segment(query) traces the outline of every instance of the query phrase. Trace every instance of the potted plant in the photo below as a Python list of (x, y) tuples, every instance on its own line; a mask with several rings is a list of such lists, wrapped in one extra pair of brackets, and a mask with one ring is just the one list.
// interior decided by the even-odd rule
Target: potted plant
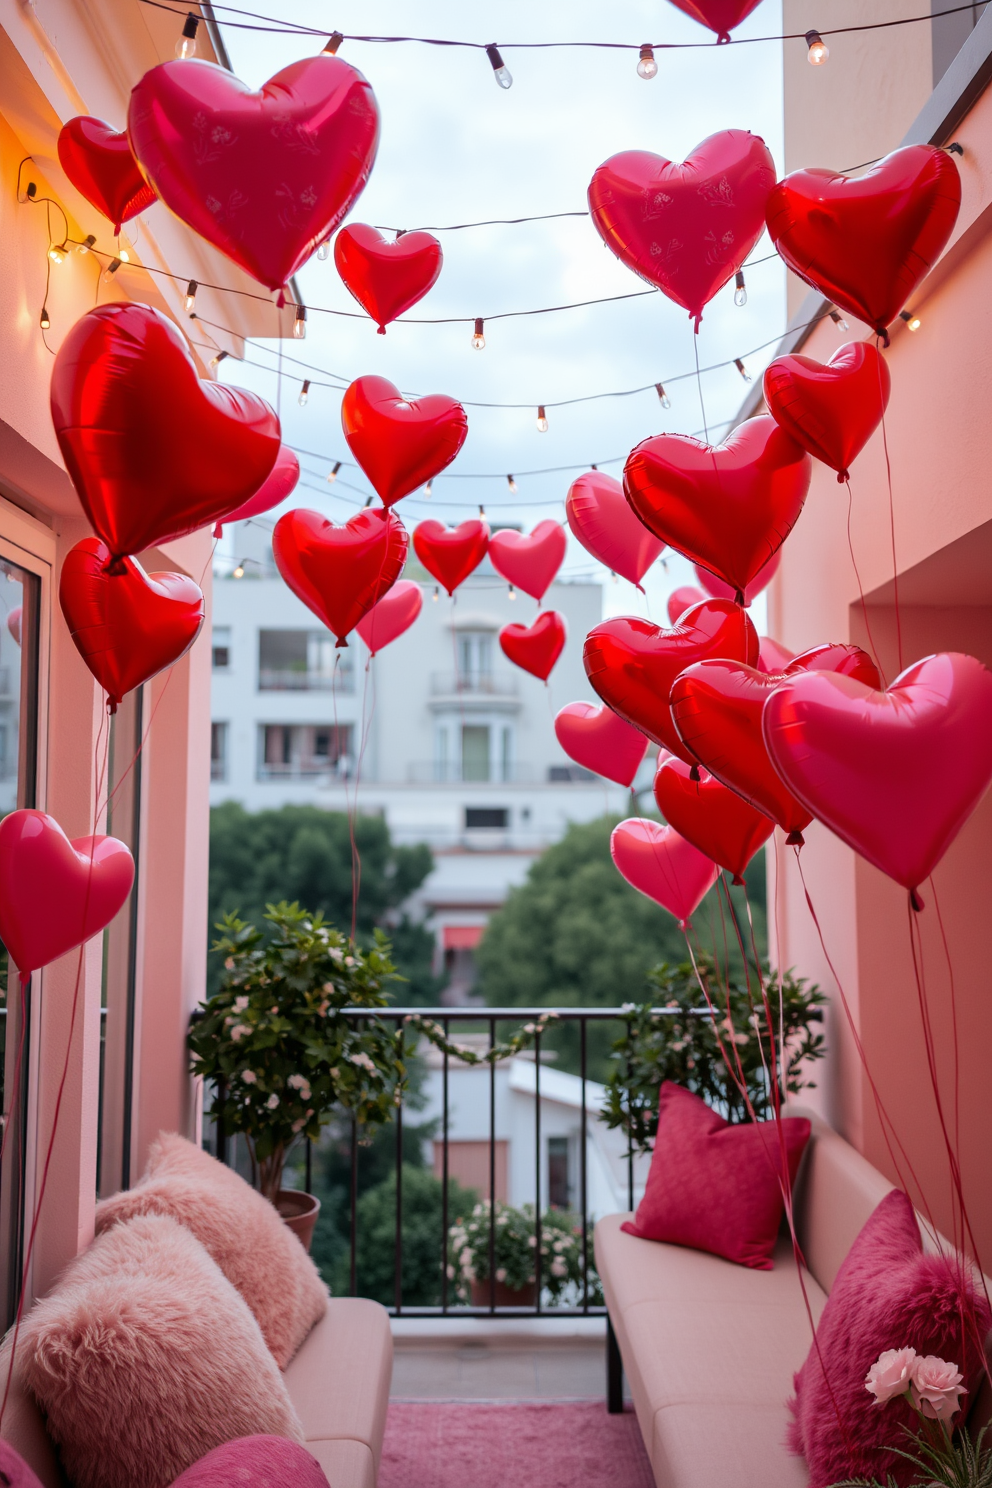
[[(489, 1201), (478, 1202), (467, 1219), (459, 1219), (449, 1232), (448, 1277), (454, 1282), (460, 1295), (477, 1307), (488, 1307), (492, 1296), (497, 1307), (527, 1307), (535, 1305), (537, 1293), (537, 1238), (534, 1206), (529, 1204), (516, 1208), (497, 1200), (491, 1225)], [(557, 1304), (570, 1286), (576, 1287), (581, 1298), (583, 1281), (581, 1224), (571, 1212), (552, 1208), (541, 1216), (541, 1290), (551, 1304)], [(598, 1278), (590, 1263), (587, 1273), (590, 1302), (603, 1301)], [(495, 1286), (490, 1286), (490, 1259), (491, 1231), (495, 1263)]]
[[(255, 1183), (308, 1245), (320, 1204), (314, 1197), (281, 1187), (284, 1165), (293, 1143), (317, 1137), (335, 1109), (343, 1107), (368, 1128), (388, 1119), (405, 1076), (402, 1032), (374, 1015), (387, 1004), (384, 986), (397, 978), (386, 939), (377, 931), (373, 948), (363, 951), (322, 919), (286, 902), (267, 908), (268, 934), (230, 914), (218, 925), (221, 935), (214, 948), (224, 957), (221, 988), (193, 1013), (188, 1038), (193, 1070), (213, 1086), (212, 1115), (225, 1133), (245, 1135)], [(370, 1018), (357, 1022), (343, 1016), (340, 1010), (349, 1005), (369, 1008)]]

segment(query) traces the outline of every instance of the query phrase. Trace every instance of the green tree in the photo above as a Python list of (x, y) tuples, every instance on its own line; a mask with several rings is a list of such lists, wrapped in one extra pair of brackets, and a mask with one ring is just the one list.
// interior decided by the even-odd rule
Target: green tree
[[(404, 1163), (402, 1171), (402, 1277), (404, 1305), (433, 1306), (441, 1302), (441, 1270), (446, 1250), (442, 1221), (442, 1182), (425, 1168)], [(357, 1208), (358, 1294), (392, 1306), (395, 1293), (396, 1169), (386, 1179), (360, 1197)], [(478, 1196), (453, 1180), (449, 1181), (449, 1225), (469, 1215)], [(347, 1257), (339, 1263), (339, 1292), (347, 1290)], [(457, 1299), (453, 1283), (448, 1296), (453, 1304)]]

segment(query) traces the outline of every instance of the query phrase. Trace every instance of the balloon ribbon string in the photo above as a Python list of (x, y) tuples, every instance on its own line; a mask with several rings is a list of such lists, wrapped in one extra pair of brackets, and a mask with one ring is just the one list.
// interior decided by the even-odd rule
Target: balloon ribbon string
[(859, 592), (861, 608), (868, 642), (882, 681), (883, 687), (887, 685), (878, 649), (873, 638), (868, 617), (868, 609), (854, 549), (852, 529), (853, 494), (849, 475), (844, 478), (848, 493), (847, 532), (849, 550)]
[(879, 364), (877, 371), (880, 404), (883, 408), (881, 424), (887, 479), (891, 554), (893, 570), (893, 592), (896, 627), (898, 666), (900, 674), (903, 669), (903, 648), (899, 594), (893, 487), (884, 408), (884, 395)]
[(698, 330), (693, 335), (693, 343), (697, 388), (706, 442), (709, 446), (710, 440), (701, 377), (701, 372), (699, 360), (698, 339)]
[(949, 946), (934, 879), (931, 873), (928, 880), (932, 896), (948, 970), (952, 1024), (954, 1067), (954, 1121), (955, 1143), (960, 1153), (960, 1050), (955, 976)]

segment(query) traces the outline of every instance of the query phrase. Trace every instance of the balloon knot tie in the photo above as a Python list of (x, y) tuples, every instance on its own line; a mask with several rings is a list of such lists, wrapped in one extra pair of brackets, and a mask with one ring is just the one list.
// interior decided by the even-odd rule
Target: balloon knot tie
[(117, 576), (125, 574), (127, 571), (124, 555), (113, 556), (105, 566), (103, 571), (108, 575)]
[(386, 335), (386, 329), (385, 325), (379, 325), (377, 330), (377, 334), (382, 335)]
[(729, 31), (722, 31), (718, 33), (717, 40), (717, 45), (729, 44), (731, 41), (731, 37)]
[(885, 327), (876, 327), (876, 333), (882, 345), (883, 349), (889, 349), (890, 345), (890, 340), (888, 332)]
[(348, 642), (346, 637), (341, 637), (337, 639), (335, 649), (348, 648)]
[(701, 780), (698, 763), (691, 766), (689, 779), (698, 784)]
[(694, 334), (698, 336), (702, 317), (702, 311), (701, 311), (693, 317), (694, 323)]
[(284, 308), (286, 302), (284, 292), (281, 288), (277, 296), (276, 305), (277, 309), (281, 309)]
[(119, 222), (114, 224), (113, 231), (113, 236), (117, 237), (120, 235), (122, 228), (122, 223)]
[(925, 905), (916, 888), (912, 888), (909, 892), (909, 897), (911, 908), (918, 913), (924, 909)]
[(745, 882), (744, 878), (739, 874), (735, 874), (732, 878), (732, 885), (737, 886), (743, 886)]
[(795, 846), (801, 848), (804, 844), (804, 838), (802, 832), (798, 830), (791, 831), (786, 839), (786, 845)]
[(108, 694), (107, 703), (107, 710), (109, 715), (113, 716), (117, 712), (119, 700)]
[(223, 536), (223, 523), (219, 521), (214, 525), (213, 536), (216, 539), (221, 539)]
[(845, 484), (850, 478), (850, 473), (846, 468), (839, 471), (837, 475), (837, 482), (840, 484)]
[(735, 592), (735, 596), (734, 603), (741, 607), (744, 607), (745, 601), (744, 593), (739, 587)]

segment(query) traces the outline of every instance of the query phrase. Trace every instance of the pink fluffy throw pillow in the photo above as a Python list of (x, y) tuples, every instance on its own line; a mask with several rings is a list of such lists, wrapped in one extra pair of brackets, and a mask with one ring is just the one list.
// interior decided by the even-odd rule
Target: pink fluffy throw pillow
[[(171, 1488), (328, 1488), (328, 1480), (316, 1460), (302, 1447), (283, 1438), (258, 1435), (239, 1439), (217, 1447), (184, 1472)], [(35, 1488), (26, 1483), (23, 1488)]]
[(810, 1488), (825, 1488), (843, 1479), (863, 1476), (902, 1483), (913, 1476), (913, 1469), (888, 1448), (907, 1448), (903, 1427), (919, 1424), (909, 1405), (898, 1399), (879, 1407), (864, 1386), (868, 1370), (883, 1351), (907, 1347), (957, 1363), (972, 1398), (982, 1370), (981, 1342), (990, 1328), (990, 1310), (972, 1275), (955, 1258), (924, 1254), (915, 1212), (907, 1194), (895, 1189), (881, 1201), (859, 1234), (837, 1274), (806, 1362), (796, 1377), (788, 1445), (807, 1459)]
[(303, 1442), (303, 1433), (282, 1378), (250, 1310), (194, 1236), (170, 1217), (146, 1216), (110, 1228), (70, 1264), (52, 1292), (36, 1304), (24, 1321), (15, 1357), (18, 1378), (39, 1403), (74, 1488), (165, 1488), (184, 1470), (221, 1443), (258, 1432)]
[(707, 1251), (753, 1269), (772, 1269), (772, 1255), (783, 1213), (781, 1140), (785, 1145), (786, 1181), (791, 1188), (811, 1128), (806, 1118), (783, 1118), (780, 1135), (775, 1122), (730, 1124), (700, 1098), (674, 1082), (663, 1082), (659, 1097), (659, 1122), (645, 1193), (633, 1221), (624, 1222), (623, 1230), (638, 1237)]
[(6, 1488), (42, 1488), (41, 1481), (33, 1470), (7, 1441), (0, 1440), (0, 1483)]
[(144, 1214), (169, 1214), (197, 1237), (250, 1307), (280, 1368), (285, 1368), (310, 1331), (327, 1310), (328, 1292), (311, 1258), (272, 1205), (235, 1172), (192, 1143), (176, 1134), (162, 1134), (151, 1147), (146, 1173), (134, 1188), (115, 1195), (98, 1205), (96, 1219), (98, 1234), (117, 1222)]

